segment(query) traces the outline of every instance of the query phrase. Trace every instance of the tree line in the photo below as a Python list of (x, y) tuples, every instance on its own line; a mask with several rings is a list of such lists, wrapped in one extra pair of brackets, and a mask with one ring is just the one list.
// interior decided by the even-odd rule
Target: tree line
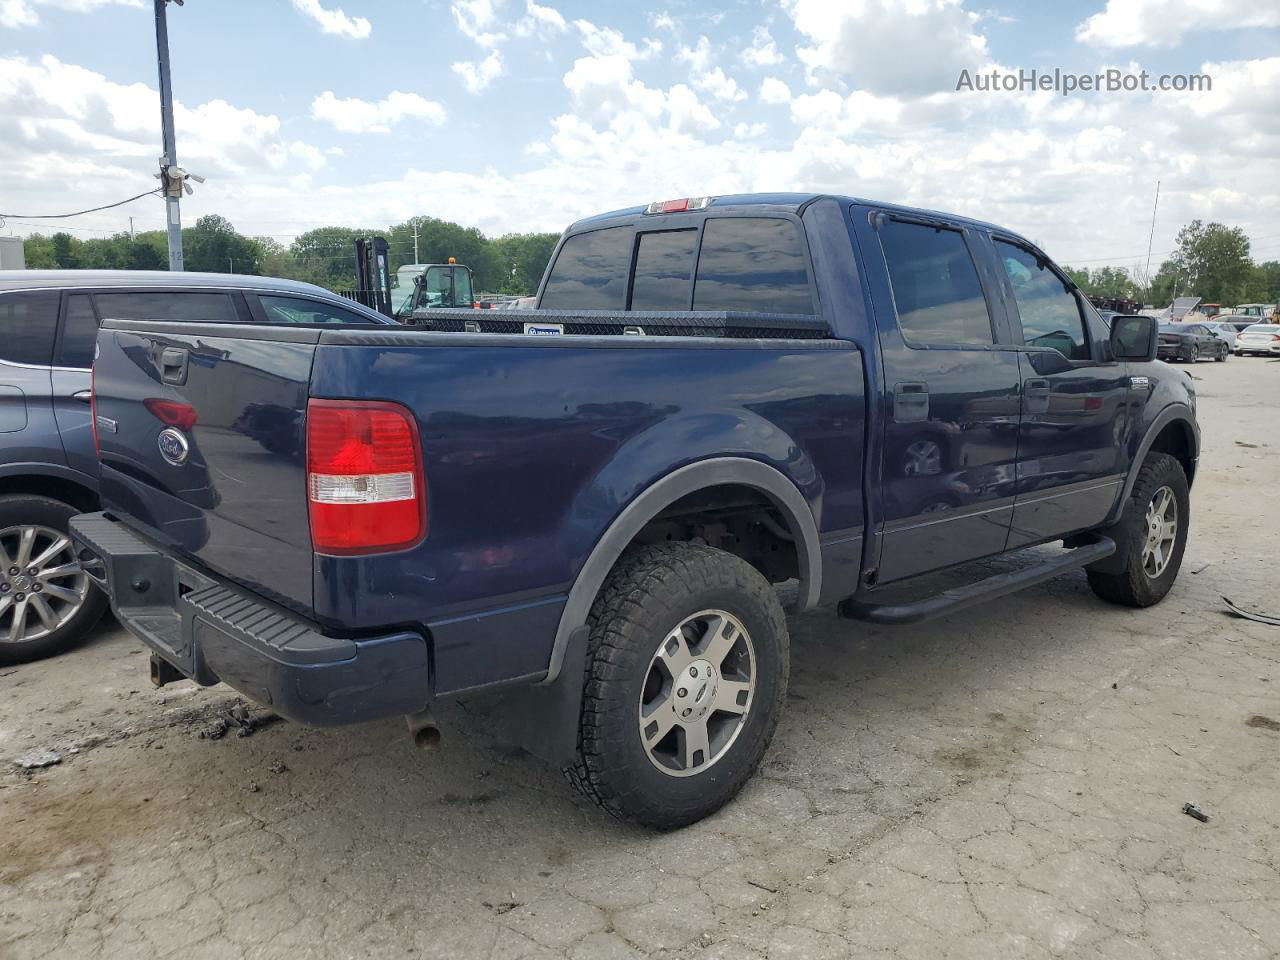
[(1087, 294), (1101, 297), (1133, 299), (1155, 306), (1165, 307), (1177, 296), (1199, 296), (1204, 302), (1233, 306), (1244, 303), (1280, 303), (1280, 261), (1255, 262), (1251, 255), (1250, 242), (1242, 229), (1215, 222), (1207, 223), (1197, 219), (1179, 230), (1176, 251), (1149, 277), (1142, 268), (1125, 269), (1110, 266), (1090, 269), (1063, 268)]
[[(302, 234), (286, 245), (271, 237), (243, 235), (224, 217), (208, 214), (183, 230), (184, 266), (190, 271), (274, 276), (312, 282), (333, 290), (351, 289), (356, 286), (354, 240), (379, 234), (388, 240), (392, 270), (414, 262), (414, 231), (416, 225), (419, 263), (446, 262), (450, 256), (473, 269), (476, 290), (491, 293), (534, 294), (559, 235), (552, 233), (508, 234), (493, 239), (473, 228), (430, 217), (418, 217), (384, 228), (321, 227)], [(125, 231), (106, 238), (80, 239), (66, 232), (33, 235), (25, 239), (25, 255), (28, 268), (164, 270), (168, 267), (167, 238), (165, 231), (145, 231), (134, 235)]]

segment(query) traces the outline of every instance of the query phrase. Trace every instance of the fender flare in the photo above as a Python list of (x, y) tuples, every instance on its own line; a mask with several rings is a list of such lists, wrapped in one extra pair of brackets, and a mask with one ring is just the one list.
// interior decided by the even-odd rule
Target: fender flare
[(644, 526), (663, 509), (682, 497), (709, 487), (730, 484), (748, 486), (765, 494), (783, 514), (791, 530), (795, 532), (800, 571), (800, 610), (816, 606), (821, 587), (821, 557), (819, 537), (812, 510), (794, 483), (774, 467), (760, 461), (735, 456), (698, 461), (675, 470), (656, 481), (631, 500), (598, 540), (574, 580), (561, 615), (544, 684), (550, 684), (560, 675), (572, 635), (585, 625), (591, 607), (609, 572), (625, 549)]
[(1118, 521), (1131, 495), (1140, 469), (1156, 438), (1171, 422), (1184, 421), (1192, 436), (1192, 461), (1198, 461), (1200, 442), (1200, 432), (1193, 413), (1188, 405), (1179, 402), (1168, 405), (1158, 414), (1147, 429), (1130, 464), (1122, 491), (1108, 522)]
[(98, 484), (96, 478), (70, 467), (54, 463), (37, 461), (35, 462), (19, 462), (0, 465), (0, 479), (8, 479), (16, 477), (52, 477), (72, 482), (83, 488), (89, 493), (97, 496)]

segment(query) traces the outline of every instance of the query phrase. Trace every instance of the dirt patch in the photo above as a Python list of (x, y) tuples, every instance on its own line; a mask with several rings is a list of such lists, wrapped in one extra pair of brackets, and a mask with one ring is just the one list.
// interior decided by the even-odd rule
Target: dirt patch
[(1263, 729), (1275, 732), (1280, 732), (1280, 722), (1262, 715), (1253, 715), (1246, 722), (1246, 726), (1254, 728)]

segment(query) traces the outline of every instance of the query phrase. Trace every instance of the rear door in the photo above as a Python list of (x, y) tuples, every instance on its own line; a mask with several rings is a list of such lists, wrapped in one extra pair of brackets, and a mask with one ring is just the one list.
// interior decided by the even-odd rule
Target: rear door
[(203, 324), (132, 323), (104, 320), (95, 372), (96, 411), (101, 452), (101, 489), (103, 504), (169, 548), (302, 612), (310, 612), (312, 597), (312, 558), (306, 498), (303, 431), (311, 364), (319, 329)]
[(96, 453), (93, 445), (90, 410), (91, 369), (96, 341), (98, 322), (91, 294), (82, 292), (68, 292), (62, 296), (62, 313), (51, 376), (53, 408), (68, 465), (79, 472), (95, 477), (98, 472)]
[(872, 293), (883, 364), (885, 419), (880, 485), (882, 516), (879, 580), (885, 582), (1003, 551), (1012, 517), (1019, 415), (1019, 359), (993, 306), (993, 278), (981, 276), (970, 229), (947, 222), (908, 219), (887, 211), (871, 211), (867, 217), (854, 208)]
[(1017, 495), (1008, 549), (1048, 540), (1096, 525), (1106, 517), (1120, 493), (1125, 476), (1130, 384), (1126, 365), (1107, 358), (1102, 322), (1091, 325), (1083, 299), (1068, 280), (1041, 254), (1014, 238), (992, 237), (1010, 319), (1021, 346), (1022, 398), (1017, 470)]
[(51, 360), (57, 323), (60, 295), (57, 291), (14, 291), (0, 294), (0, 476), (7, 465), (65, 462), (51, 403)]

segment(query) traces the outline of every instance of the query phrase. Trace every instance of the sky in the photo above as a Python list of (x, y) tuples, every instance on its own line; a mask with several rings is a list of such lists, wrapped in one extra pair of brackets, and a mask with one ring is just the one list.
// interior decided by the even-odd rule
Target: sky
[[(1007, 0), (655, 0), (651, 3), (565, 0), (188, 0), (168, 8), (179, 162), (207, 179), (183, 205), (184, 223), (217, 212), (245, 232), (283, 242), (322, 224), (380, 227), (421, 214), (453, 220), (486, 232), (558, 231), (579, 217), (663, 198), (777, 190), (835, 193), (950, 211), (999, 223), (1036, 240), (1056, 260), (1074, 266), (1144, 267), (1150, 241), (1153, 269), (1174, 247), (1178, 228), (1195, 217), (1243, 227), (1257, 260), (1280, 259), (1280, 8), (1276, 0), (1107, 0), (1056, 4)], [(66, 221), (32, 221), (22, 215), (68, 212), (123, 199), (153, 187), (160, 141), (152, 0), (0, 0), (0, 215), (0, 234), (68, 229), (83, 237), (164, 227), (163, 205), (156, 197)], [(1111, 68), (1133, 74), (1208, 74), (1212, 90), (1080, 92), (957, 89), (963, 78), (1033, 69), (1093, 75)], [(1157, 180), (1160, 208), (1151, 234)]]

